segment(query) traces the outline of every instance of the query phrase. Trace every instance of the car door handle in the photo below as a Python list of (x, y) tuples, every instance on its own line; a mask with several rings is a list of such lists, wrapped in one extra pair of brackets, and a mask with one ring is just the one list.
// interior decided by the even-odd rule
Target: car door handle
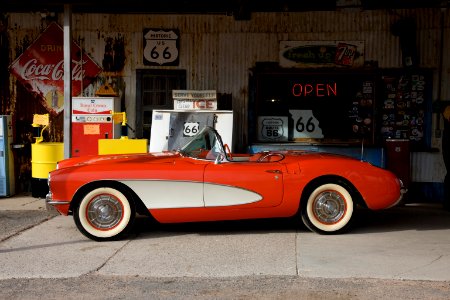
[(279, 170), (275, 170), (277, 169), (273, 170), (267, 170), (264, 172), (270, 173), (274, 173), (279, 174), (283, 173)]

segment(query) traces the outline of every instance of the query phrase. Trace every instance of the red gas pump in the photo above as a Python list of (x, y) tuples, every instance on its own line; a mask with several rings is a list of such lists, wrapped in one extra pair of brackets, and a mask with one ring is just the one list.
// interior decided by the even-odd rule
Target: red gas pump
[(74, 97), (72, 100), (72, 157), (76, 157), (84, 155), (98, 155), (98, 139), (110, 139), (119, 138), (121, 132), (120, 123), (114, 125), (113, 111), (120, 111), (120, 99), (116, 97)]

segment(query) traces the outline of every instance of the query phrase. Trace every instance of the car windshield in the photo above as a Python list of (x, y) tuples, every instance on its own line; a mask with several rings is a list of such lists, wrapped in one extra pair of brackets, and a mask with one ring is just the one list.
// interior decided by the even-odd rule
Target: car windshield
[(223, 155), (223, 157), (226, 157), (220, 135), (211, 127), (205, 127), (184, 146), (178, 151), (184, 156), (200, 159), (215, 160), (219, 155)]

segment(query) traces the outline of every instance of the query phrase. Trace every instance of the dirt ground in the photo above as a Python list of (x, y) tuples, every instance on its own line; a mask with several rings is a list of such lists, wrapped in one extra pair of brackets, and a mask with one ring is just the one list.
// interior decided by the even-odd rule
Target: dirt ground
[(336, 279), (306, 278), (285, 276), (265, 277), (258, 276), (229, 278), (154, 278), (89, 275), (76, 278), (52, 279), (9, 279), (0, 281), (0, 299), (7, 299), (169, 299), (313, 299), (413, 299), (450, 299), (450, 282), (406, 281), (362, 279)]

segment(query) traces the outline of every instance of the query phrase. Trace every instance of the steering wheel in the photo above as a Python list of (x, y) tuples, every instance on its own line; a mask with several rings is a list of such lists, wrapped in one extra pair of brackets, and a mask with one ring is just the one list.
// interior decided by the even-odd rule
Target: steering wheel
[(280, 158), (276, 161), (282, 160), (284, 157), (284, 155), (280, 153), (267, 153), (261, 156), (261, 157), (257, 159), (257, 162), (262, 162), (266, 161), (269, 162), (271, 161), (270, 157), (275, 156), (279, 157)]
[(265, 154), (264, 154), (257, 159), (257, 162), (261, 162), (267, 159), (267, 158), (271, 156), (271, 153), (267, 153)]
[(228, 144), (224, 144), (224, 148), (226, 152), (226, 153), (230, 160), (234, 159), (233, 158), (229, 147)]

